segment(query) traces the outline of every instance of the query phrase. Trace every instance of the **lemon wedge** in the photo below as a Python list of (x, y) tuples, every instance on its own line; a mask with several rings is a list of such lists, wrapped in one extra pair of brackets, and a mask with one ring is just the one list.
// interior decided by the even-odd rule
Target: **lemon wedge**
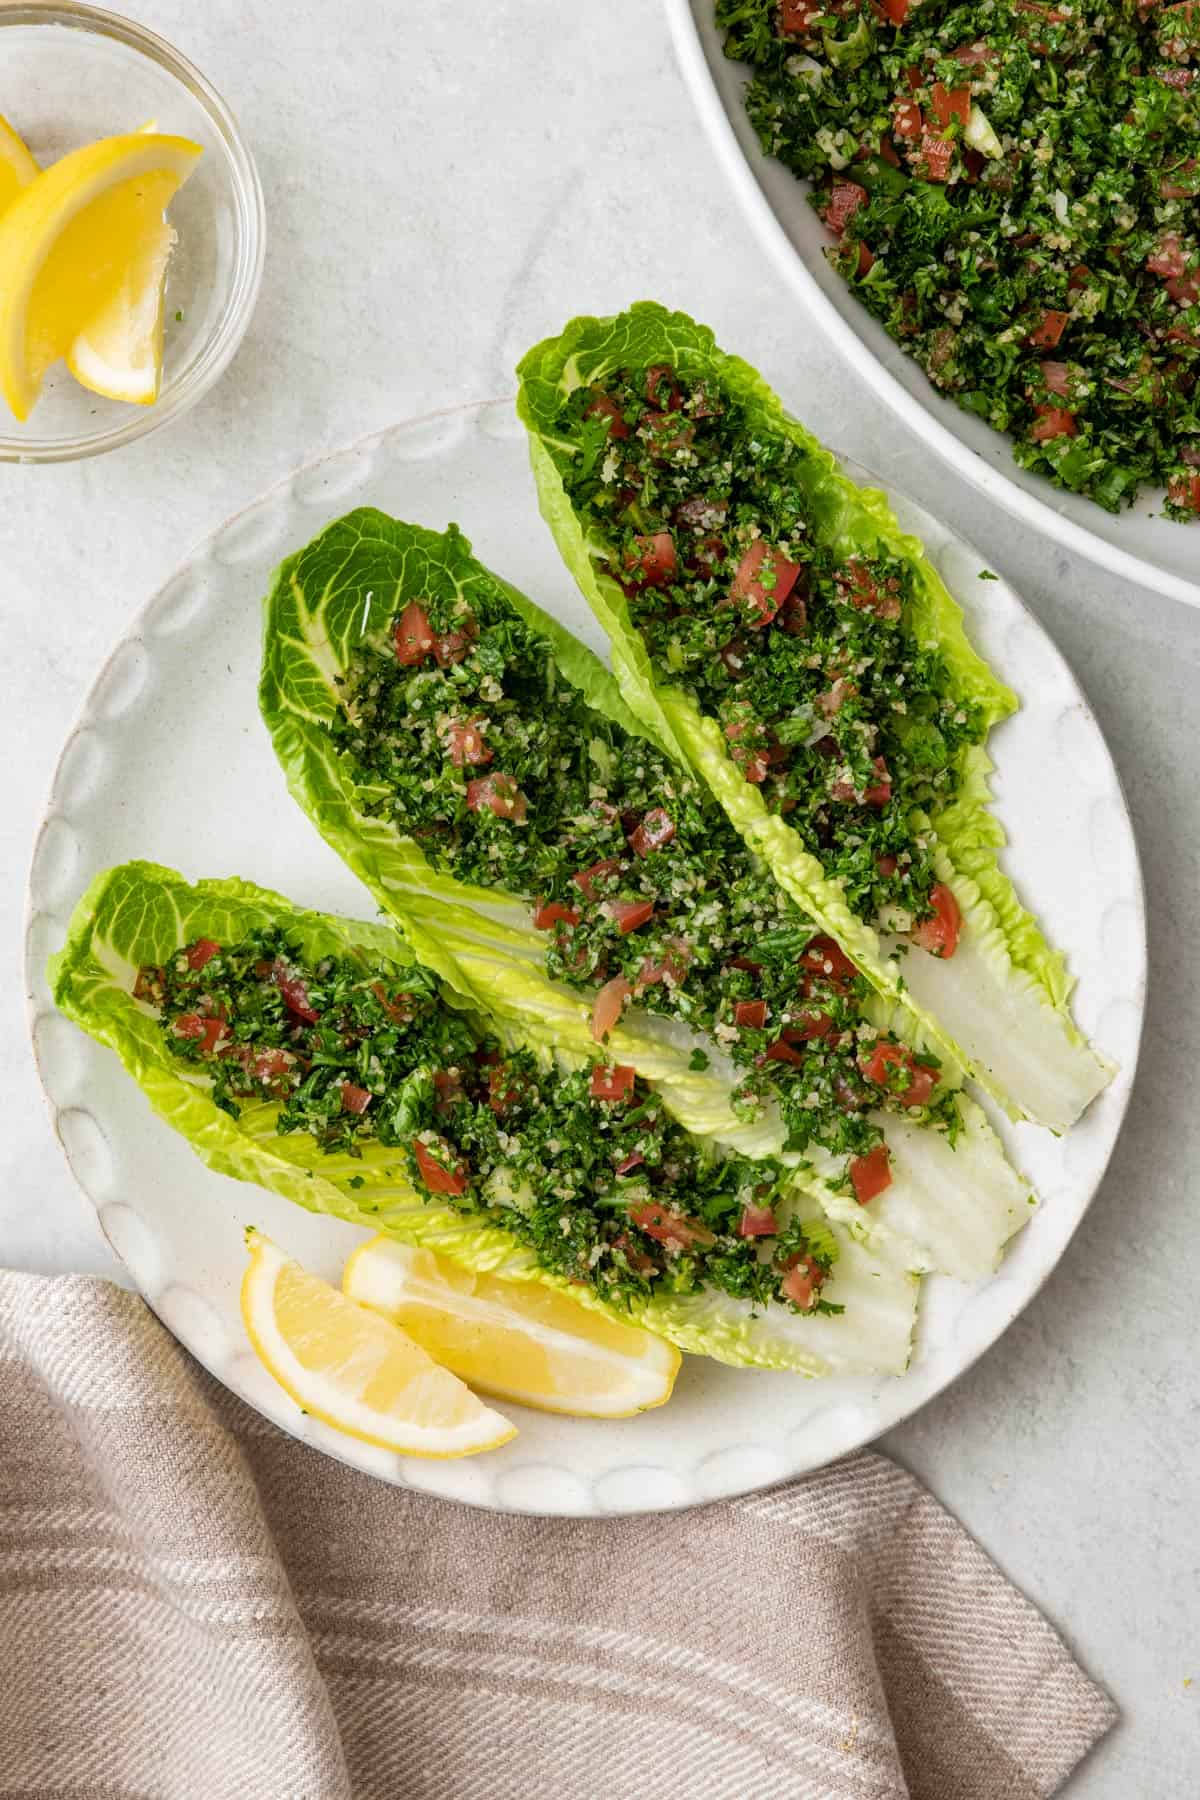
[(401, 1327), (442, 1364), (478, 1388), (539, 1410), (593, 1417), (624, 1417), (663, 1404), (670, 1396), (681, 1358), (677, 1348), (641, 1328), (608, 1319), (552, 1288), (469, 1271), (423, 1248), (408, 1247), (381, 1235), (359, 1247), (350, 1257), (343, 1274), (343, 1292)]
[(38, 166), (22, 140), (4, 117), (0, 114), (0, 214), (4, 211), (19, 192), (30, 184), (39, 173)]
[(120, 310), (131, 264), (138, 264), (138, 251), (164, 229), (163, 211), (202, 153), (200, 146), (182, 137), (136, 132), (95, 142), (62, 158), (20, 191), (0, 217), (0, 391), (19, 420), (29, 417), (47, 370), (71, 349), (84, 329)]
[(284, 1255), (270, 1239), (252, 1229), (245, 1234), (250, 1257), (241, 1292), (242, 1317), (253, 1348), (267, 1370), (302, 1409), (349, 1436), (405, 1455), (435, 1458), (460, 1458), (496, 1447), (515, 1437), (515, 1427), (480, 1401), (455, 1375), (442, 1368), (398, 1326), (367, 1310)]

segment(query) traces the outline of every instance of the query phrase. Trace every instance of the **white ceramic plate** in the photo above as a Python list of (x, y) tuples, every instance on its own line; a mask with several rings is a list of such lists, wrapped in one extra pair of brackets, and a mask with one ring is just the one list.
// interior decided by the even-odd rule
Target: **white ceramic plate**
[(741, 99), (749, 70), (726, 59), (714, 20), (715, 0), (664, 0), (682, 71), (714, 150), (748, 219), (807, 312), (815, 315), (847, 360), (915, 433), (977, 488), (1029, 526), (1120, 575), (1189, 604), (1200, 606), (1200, 525), (1189, 528), (1160, 516), (1158, 499), (1145, 495), (1133, 509), (1115, 516), (1021, 468), (1012, 460), (1009, 440), (937, 393), (917, 364), (903, 352), (830, 267), (824, 253), (831, 239), (807, 200), (807, 188), (781, 164), (764, 156)]
[(675, 1507), (768, 1484), (820, 1465), (870, 1440), (943, 1388), (1004, 1330), (1056, 1264), (1102, 1176), (1126, 1107), (1144, 1009), (1145, 947), (1141, 878), (1129, 820), (1108, 750), (1068, 669), (1034, 620), (1001, 581), (980, 581), (978, 555), (919, 510), (898, 500), (902, 523), (922, 535), (951, 587), (967, 605), (975, 638), (1027, 701), (1024, 710), (995, 734), (998, 808), (1016, 838), (1008, 866), (1079, 975), (1079, 1020), (1123, 1066), (1118, 1078), (1066, 1140), (1024, 1125), (1004, 1135), (1045, 1200), (994, 1280), (974, 1292), (943, 1278), (926, 1282), (918, 1356), (905, 1378), (814, 1382), (687, 1359), (670, 1406), (633, 1420), (600, 1424), (520, 1411), (520, 1437), (497, 1453), (458, 1463), (406, 1461), (340, 1437), (298, 1411), (249, 1354), (237, 1312), (244, 1224), (254, 1222), (312, 1268), (334, 1278), (361, 1232), (209, 1171), (151, 1109), (115, 1059), (51, 1010), (43, 969), (86, 882), (103, 867), (138, 855), (160, 860), (194, 877), (244, 874), (308, 904), (371, 917), (371, 901), (290, 800), (256, 710), (261, 596), (277, 561), (351, 506), (369, 503), (436, 528), (458, 520), (483, 558), (602, 649), (596, 629), (537, 515), (524, 441), (509, 401), (463, 408), (404, 425), (299, 472), (204, 543), (133, 624), (104, 667), (62, 756), (32, 865), (27, 967), (35, 1050), (58, 1132), (75, 1176), (96, 1207), (103, 1230), (160, 1318), (215, 1375), (288, 1431), (370, 1472), (460, 1500), (502, 1509), (589, 1514)]

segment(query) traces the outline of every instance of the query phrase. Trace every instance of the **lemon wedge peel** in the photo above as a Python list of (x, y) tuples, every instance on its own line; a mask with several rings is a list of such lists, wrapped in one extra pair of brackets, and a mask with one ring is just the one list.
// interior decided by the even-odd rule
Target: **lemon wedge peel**
[(196, 166), (202, 147), (183, 137), (136, 132), (101, 140), (65, 156), (22, 189), (0, 217), (0, 389), (17, 419), (28, 418), (48, 368), (72, 346), (85, 324), (111, 303), (146, 221), (156, 218)]
[(596, 1418), (626, 1418), (659, 1406), (669, 1400), (682, 1357), (675, 1346), (636, 1325), (615, 1321), (582, 1306), (558, 1289), (471, 1271), (427, 1249), (408, 1246), (382, 1235), (357, 1247), (343, 1270), (343, 1292), (395, 1323), (442, 1364), (484, 1392), (545, 1412)]
[(301, 1409), (345, 1436), (406, 1456), (444, 1460), (476, 1454), (509, 1442), (517, 1429), (481, 1402), (454, 1374), (440, 1367), (399, 1327), (356, 1304), (341, 1291), (304, 1270), (261, 1233), (250, 1228), (245, 1235), (250, 1257), (241, 1288), (241, 1315), (253, 1349), (267, 1371)]

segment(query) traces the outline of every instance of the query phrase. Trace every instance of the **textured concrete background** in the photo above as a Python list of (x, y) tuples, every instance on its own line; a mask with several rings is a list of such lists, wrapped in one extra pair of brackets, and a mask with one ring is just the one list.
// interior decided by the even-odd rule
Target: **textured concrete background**
[(71, 1181), (43, 1114), (22, 1018), (19, 948), (22, 889), (31, 841), (60, 743), (110, 641), (198, 538), (299, 462), (374, 429), (438, 406), (508, 392), (518, 352), (576, 311), (608, 311), (647, 294), (688, 309), (759, 366), (817, 432), (950, 519), (1025, 596), (1073, 664), (1111, 744), (1130, 796), (1148, 883), (1153, 977), (1142, 1068), (1125, 1131), (1103, 1189), (1062, 1266), (1002, 1342), (949, 1392), (885, 1443), (921, 1475), (1060, 1628), (1121, 1705), (1125, 1721), (1069, 1786), (1077, 1800), (1181, 1800), (1200, 1791), (1200, 1600), (1195, 1524), (1200, 1485), (1196, 1055), (1200, 1048), (1197, 848), (1200, 843), (1200, 614), (1107, 577), (995, 513), (886, 414), (784, 291), (734, 207), (695, 120), (652, 0), (611, 0), (590, 9), (537, 0), (474, 9), (419, 0), (279, 1), (271, 7), (145, 0), (134, 13), (192, 55), (230, 102), (254, 147), (267, 193), (270, 242), (264, 293), (245, 347), (221, 385), (183, 424), (113, 457), (72, 467), (0, 471), (0, 596), (5, 642), (0, 719), (0, 854), (9, 873), (1, 898), (0, 1077), (8, 1103), (0, 1150), (0, 1261), (31, 1268), (119, 1272)]

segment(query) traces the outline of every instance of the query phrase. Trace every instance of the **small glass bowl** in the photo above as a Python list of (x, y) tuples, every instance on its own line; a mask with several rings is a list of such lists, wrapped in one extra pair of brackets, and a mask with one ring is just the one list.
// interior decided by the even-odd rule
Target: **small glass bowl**
[(169, 218), (178, 238), (168, 266), (163, 374), (160, 396), (150, 407), (109, 400), (83, 389), (61, 363), (50, 371), (29, 421), (19, 424), (0, 400), (0, 462), (55, 462), (87, 457), (123, 446), (179, 417), (215, 383), (233, 358), (249, 323), (261, 281), (265, 244), (264, 198), (252, 157), (226, 105), (200, 72), (157, 35), (117, 15), (69, 0), (54, 4), (31, 2), (0, 5), (0, 110), (43, 166), (93, 139), (134, 130), (153, 119), (160, 131), (190, 137), (203, 146), (204, 155), (171, 204)]

